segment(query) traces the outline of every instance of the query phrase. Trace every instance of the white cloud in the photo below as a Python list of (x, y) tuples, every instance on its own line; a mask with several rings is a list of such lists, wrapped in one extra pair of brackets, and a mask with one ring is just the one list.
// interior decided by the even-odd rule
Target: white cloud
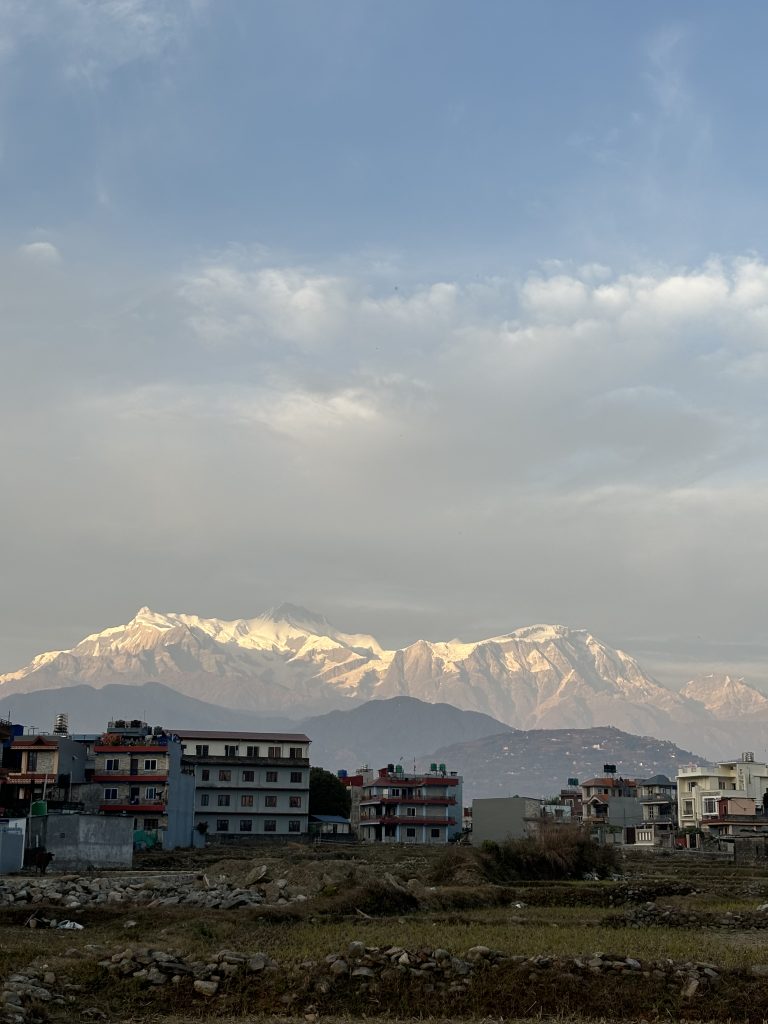
[(187, 33), (207, 6), (207, 0), (50, 0), (45, 4), (31, 4), (25, 0), (0, 0), (0, 59), (13, 57), (30, 39), (48, 39), (52, 44), (59, 70), (64, 77), (91, 85), (100, 85), (113, 70), (138, 61), (159, 59), (170, 47), (185, 43)]
[(374, 606), (379, 594), (405, 610), (387, 620), (401, 635), (459, 629), (471, 605), (472, 621), (500, 629), (535, 619), (563, 619), (620, 641), (628, 620), (633, 634), (660, 635), (696, 624), (698, 632), (736, 619), (758, 629), (768, 426), (762, 386), (747, 374), (768, 373), (768, 265), (753, 257), (695, 267), (624, 273), (559, 265), (525, 279), (426, 282), (397, 290), (371, 279), (223, 253), (173, 281), (100, 281), (67, 265), (45, 277), (25, 259), (8, 259), (0, 275), (0, 305), (6, 330), (0, 389), (0, 430), (17, 441), (0, 452), (5, 524), (19, 540), (18, 564), (10, 565), (8, 592), (37, 600), (23, 555), (31, 549), (52, 568), (51, 601), (86, 563), (121, 580), (121, 600), (143, 603), (142, 587), (162, 573), (180, 606), (246, 613), (298, 586), (301, 600), (339, 608), (355, 594)]
[(18, 250), (21, 256), (26, 260), (37, 263), (46, 264), (58, 264), (61, 260), (61, 255), (57, 247), (50, 242), (40, 241), (22, 245)]

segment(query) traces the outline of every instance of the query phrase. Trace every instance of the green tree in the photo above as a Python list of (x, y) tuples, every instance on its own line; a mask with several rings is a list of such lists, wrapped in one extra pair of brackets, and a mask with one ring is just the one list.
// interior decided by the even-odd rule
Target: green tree
[(348, 818), (351, 806), (351, 795), (348, 790), (334, 774), (318, 767), (312, 767), (310, 771), (309, 790), (309, 813), (316, 815), (336, 815)]

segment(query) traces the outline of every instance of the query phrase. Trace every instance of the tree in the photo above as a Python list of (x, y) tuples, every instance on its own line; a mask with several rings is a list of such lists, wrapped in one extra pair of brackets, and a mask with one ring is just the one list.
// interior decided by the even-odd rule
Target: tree
[(310, 771), (309, 788), (309, 815), (337, 815), (348, 819), (351, 806), (351, 795), (348, 790), (334, 774), (318, 767), (312, 767)]

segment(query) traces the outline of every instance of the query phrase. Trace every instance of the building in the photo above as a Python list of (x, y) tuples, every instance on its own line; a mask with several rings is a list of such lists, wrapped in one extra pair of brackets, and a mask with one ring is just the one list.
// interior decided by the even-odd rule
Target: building
[(528, 838), (538, 833), (542, 817), (542, 803), (539, 799), (515, 796), (498, 798), (475, 799), (472, 804), (472, 844), (478, 846), (484, 841), (503, 842), (512, 839)]
[(81, 872), (86, 870), (123, 869), (131, 867), (134, 847), (133, 821), (130, 816), (75, 813), (50, 813), (45, 815), (33, 816), (29, 819), (29, 846), (42, 848), (55, 856), (53, 867), (56, 871)]
[[(681, 767), (677, 775), (678, 823), (680, 828), (689, 830), (704, 829), (738, 808), (738, 817), (765, 821), (768, 807), (768, 764), (754, 761), (754, 753), (746, 752), (738, 759), (718, 762), (712, 765), (690, 765)], [(748, 812), (753, 806), (754, 814)]]
[(159, 841), (165, 849), (191, 846), (194, 805), (194, 775), (192, 766), (182, 760), (182, 746), (178, 737), (158, 727), (152, 728), (139, 720), (126, 721), (117, 720), (109, 723), (107, 731), (93, 747), (94, 763), (93, 782), (101, 788), (99, 812), (110, 815), (120, 814), (132, 818), (135, 832), (156, 833)]
[(309, 831), (311, 835), (325, 838), (332, 837), (336, 837), (346, 839), (352, 839), (351, 823), (349, 819), (341, 816), (333, 815), (309, 815)]
[(180, 730), (175, 734), (180, 738), (185, 759), (194, 767), (195, 787), (195, 826), (212, 838), (295, 837), (307, 833), (309, 808), (309, 739), (305, 734), (254, 732), (225, 732), (205, 730)]
[(359, 834), (361, 839), (373, 842), (444, 844), (462, 831), (462, 780), (456, 772), (448, 773), (443, 765), (432, 764), (429, 772), (405, 773), (400, 765), (389, 764), (363, 785), (360, 806)]
[(6, 772), (4, 782), (4, 800), (8, 801), (9, 809), (28, 813), (33, 803), (42, 801), (61, 806), (72, 801), (73, 788), (85, 781), (85, 759), (80, 746), (67, 736), (57, 735), (20, 733), (14, 726), (14, 734), (4, 756)]

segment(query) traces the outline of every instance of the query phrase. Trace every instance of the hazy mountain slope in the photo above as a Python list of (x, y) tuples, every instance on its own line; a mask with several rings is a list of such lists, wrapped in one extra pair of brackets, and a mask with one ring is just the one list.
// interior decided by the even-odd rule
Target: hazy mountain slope
[(253, 712), (232, 710), (187, 697), (157, 682), (138, 685), (109, 684), (97, 689), (83, 684), (23, 694), (5, 694), (0, 702), (0, 717), (7, 717), (13, 721), (42, 730), (50, 730), (58, 713), (67, 712), (71, 733), (99, 733), (104, 731), (109, 720), (139, 718), (153, 725), (162, 725), (168, 728), (206, 728), (224, 730), (264, 729), (278, 731), (296, 731), (296, 722), (286, 718), (266, 717)]
[(334, 771), (342, 767), (352, 772), (365, 763), (375, 770), (391, 762), (401, 762), (405, 769), (412, 768), (414, 760), (439, 746), (511, 730), (502, 723), (486, 715), (461, 710), (443, 703), (431, 704), (409, 697), (370, 701), (351, 710), (339, 711), (301, 721), (301, 728), (312, 740), (311, 755), (313, 763)]
[(543, 730), (504, 733), (439, 748), (419, 763), (423, 766), (432, 761), (444, 762), (449, 770), (458, 771), (465, 779), (465, 803), (474, 798), (516, 795), (540, 797), (553, 795), (565, 786), (569, 776), (582, 780), (603, 774), (603, 764), (616, 764), (618, 772), (626, 777), (647, 777), (662, 773), (674, 779), (678, 764), (706, 763), (707, 759), (652, 737), (633, 735), (614, 728), (592, 728), (588, 729)]
[(20, 670), (0, 676), (0, 705), (9, 694), (86, 684), (99, 687), (112, 683), (133, 684), (158, 681), (185, 695), (223, 707), (297, 718), (355, 706), (366, 700), (406, 696), (482, 713), (516, 728), (612, 726), (684, 742), (695, 736), (697, 745), (712, 755), (721, 752), (723, 737), (718, 720), (700, 700), (664, 688), (644, 672), (629, 654), (609, 648), (585, 630), (546, 625), (530, 626), (508, 634), (471, 643), (419, 641), (399, 651), (385, 651), (372, 636), (343, 633), (316, 614), (288, 604), (254, 618), (228, 621), (175, 613), (163, 614), (144, 608), (129, 622), (87, 637), (70, 650), (42, 654)]

